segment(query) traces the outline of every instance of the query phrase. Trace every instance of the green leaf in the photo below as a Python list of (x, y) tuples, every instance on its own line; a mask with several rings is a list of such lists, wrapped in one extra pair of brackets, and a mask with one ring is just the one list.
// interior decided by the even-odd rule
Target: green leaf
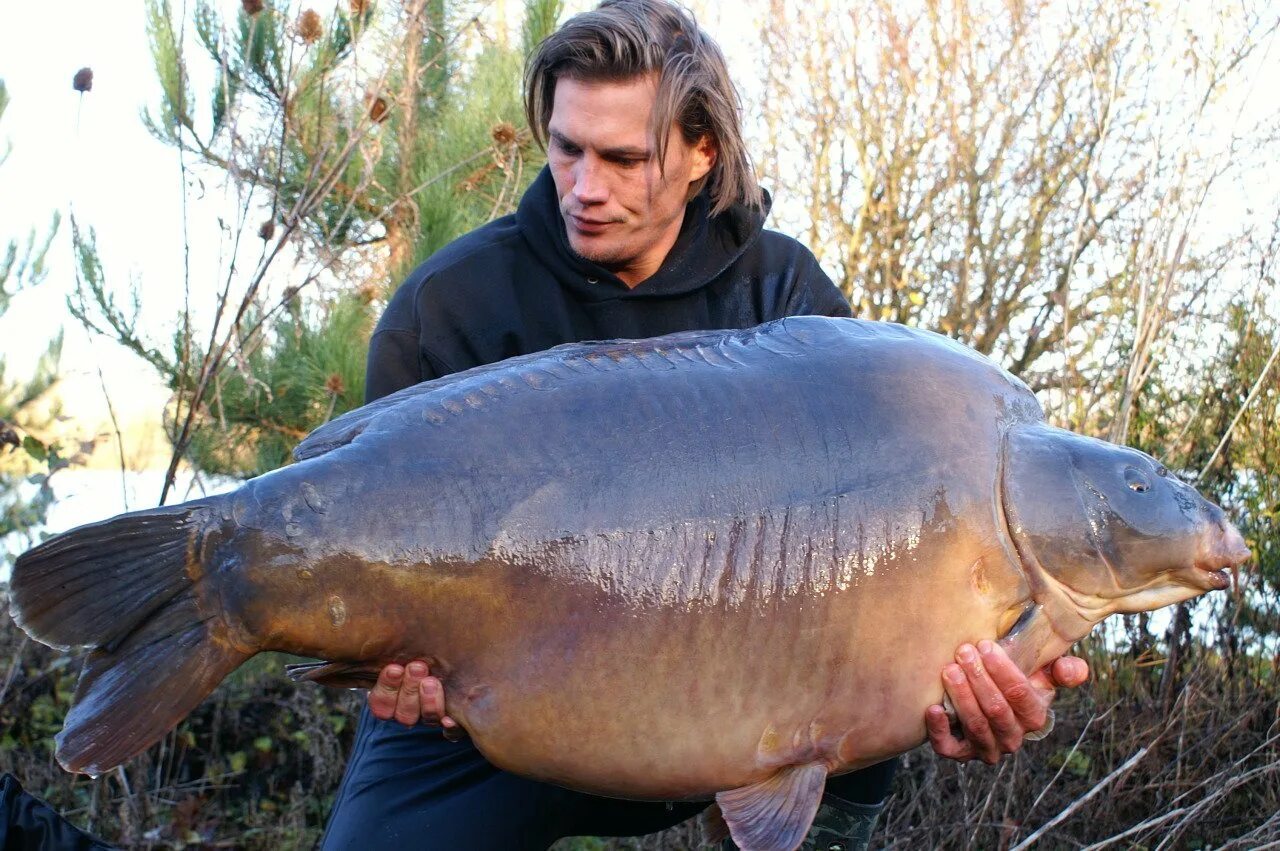
[(1065, 767), (1066, 771), (1078, 777), (1087, 777), (1090, 772), (1092, 762), (1089, 756), (1078, 749), (1073, 750), (1059, 750), (1050, 756), (1048, 763), (1054, 769)]
[(24, 435), (22, 442), (22, 448), (35, 460), (43, 463), (48, 459), (49, 455), (48, 448), (38, 440), (29, 435)]

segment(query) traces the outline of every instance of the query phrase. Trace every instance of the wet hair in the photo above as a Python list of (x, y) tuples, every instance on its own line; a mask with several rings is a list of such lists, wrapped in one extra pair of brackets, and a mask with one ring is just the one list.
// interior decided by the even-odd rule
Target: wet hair
[(721, 50), (697, 24), (690, 10), (667, 0), (605, 0), (597, 9), (574, 16), (539, 44), (526, 63), (524, 82), (526, 116), (535, 138), (545, 150), (557, 79), (564, 77), (585, 81), (621, 81), (656, 74), (658, 83), (651, 128), (659, 164), (665, 161), (669, 128), (675, 123), (690, 145), (709, 135), (717, 151), (711, 171), (691, 187), (691, 197), (708, 184), (713, 216), (739, 202), (759, 209), (763, 200), (742, 136), (740, 102)]

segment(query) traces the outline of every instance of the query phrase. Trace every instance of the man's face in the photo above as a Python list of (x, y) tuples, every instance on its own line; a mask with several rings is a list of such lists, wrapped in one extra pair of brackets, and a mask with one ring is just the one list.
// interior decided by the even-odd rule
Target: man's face
[(656, 94), (656, 77), (650, 76), (619, 82), (582, 81), (570, 78), (557, 79), (549, 128), (548, 158), (571, 247), (577, 254), (611, 270), (632, 287), (656, 272), (679, 233), (691, 184), (706, 175), (714, 162), (714, 147), (707, 137), (690, 146), (676, 127), (670, 129), (664, 169), (660, 169), (648, 125)]

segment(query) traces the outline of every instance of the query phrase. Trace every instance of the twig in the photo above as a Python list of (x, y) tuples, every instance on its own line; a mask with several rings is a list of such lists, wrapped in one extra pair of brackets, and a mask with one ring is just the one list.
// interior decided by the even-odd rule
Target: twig
[(1247, 834), (1236, 838), (1224, 845), (1219, 847), (1216, 851), (1226, 851), (1231, 848), (1236, 847), (1248, 848), (1252, 851), (1260, 851), (1267, 849), (1280, 848), (1280, 840), (1271, 841), (1265, 844), (1255, 844), (1259, 838), (1265, 835), (1267, 831), (1273, 829), (1280, 821), (1280, 811), (1277, 811), (1262, 824)]
[(1085, 847), (1080, 851), (1097, 851), (1132, 835), (1157, 826), (1185, 812), (1186, 808), (1177, 808), (1161, 815), (1144, 821), (1106, 839)]
[(29, 637), (24, 634), (14, 654), (4, 682), (0, 689), (0, 705), (3, 705), (4, 700), (10, 686), (19, 668), (22, 655), (29, 641)]
[(109, 415), (117, 441), (118, 452), (121, 476), (122, 504), (125, 511), (129, 511), (129, 506), (127, 482), (127, 470), (122, 435), (100, 363), (97, 366), (97, 372)]
[[(999, 781), (1011, 763), (1006, 761), (1001, 761), (997, 776), (989, 783), (989, 790), (977, 819), (977, 825), (985, 821), (998, 786)], [(976, 842), (979, 828), (976, 824), (967, 841), (967, 846), (973, 846)], [(1014, 753), (1013, 761), (1018, 760), (1018, 754)]]
[(1076, 753), (1093, 723), (1100, 718), (1105, 718), (1114, 709), (1114, 705), (1100, 716), (1093, 714), (1089, 718), (1076, 741), (1064, 759), (1056, 774), (1041, 791), (1023, 817), (1022, 823), (1026, 824), (1047, 793), (1056, 783), (1070, 763), (1072, 757)]
[(1268, 374), (1280, 355), (1280, 340), (1278, 340), (1266, 364), (1252, 386), (1245, 400), (1221, 438), (1210, 458), (1201, 469), (1195, 478), (1194, 483), (1199, 483), (1214, 465), (1230, 438), (1234, 430), (1245, 412), (1257, 396)]
[(1094, 786), (1091, 790), (1064, 809), (1056, 816), (1012, 849), (1010, 851), (1021, 851), (1032, 846), (1041, 836), (1071, 816), (1082, 806), (1102, 791), (1115, 780), (1125, 774), (1148, 753), (1148, 747), (1143, 746), (1122, 765)]
[(1174, 843), (1185, 829), (1191, 819), (1214, 805), (1225, 796), (1259, 776), (1280, 772), (1280, 763), (1272, 763), (1251, 770), (1243, 774), (1232, 777), (1226, 784), (1189, 808), (1181, 823), (1168, 833), (1164, 837), (1155, 850), (1158, 851)]

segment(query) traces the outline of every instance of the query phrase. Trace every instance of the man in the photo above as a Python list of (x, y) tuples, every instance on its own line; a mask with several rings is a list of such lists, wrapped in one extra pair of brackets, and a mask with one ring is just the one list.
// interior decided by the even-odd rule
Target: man
[[(769, 203), (756, 184), (741, 137), (736, 96), (719, 49), (684, 10), (663, 0), (607, 0), (597, 10), (575, 17), (538, 47), (526, 70), (526, 115), (549, 160), (515, 212), (453, 242), (416, 269), (390, 302), (371, 343), (367, 388), (371, 400), (424, 380), (575, 340), (648, 337), (682, 330), (747, 327), (792, 314), (850, 315), (848, 305), (808, 251), (790, 238), (761, 229)], [(330, 849), (410, 843), (414, 848), (541, 849), (562, 835), (637, 835), (663, 829), (705, 809), (707, 804), (628, 802), (594, 797), (515, 777), (490, 766), (468, 741), (452, 742), (459, 730), (444, 713), (443, 685), (419, 661), (385, 668), (372, 692), (323, 845)], [(1066, 660), (1028, 680), (995, 647), (963, 648), (943, 676), (965, 733), (955, 736), (940, 706), (926, 720), (935, 749), (947, 757), (992, 761), (1020, 746), (1024, 733), (1042, 728), (1053, 684), (1078, 684), (1088, 672), (1079, 660)], [(897, 762), (832, 778), (813, 834), (850, 848), (864, 846)]]

